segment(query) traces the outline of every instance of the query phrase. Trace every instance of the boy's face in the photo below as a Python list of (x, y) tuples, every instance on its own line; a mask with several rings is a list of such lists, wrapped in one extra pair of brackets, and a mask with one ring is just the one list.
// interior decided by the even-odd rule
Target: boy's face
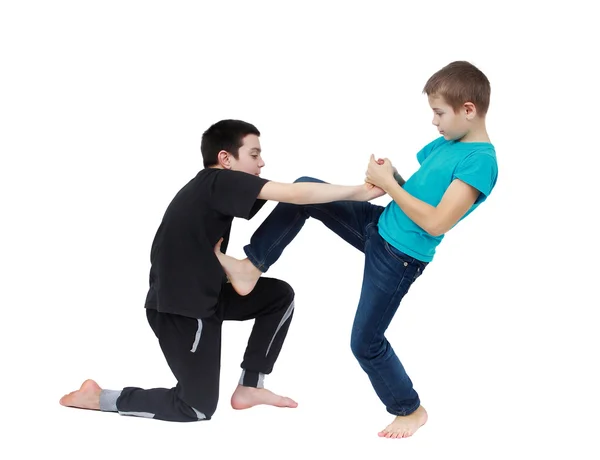
[(238, 157), (237, 161), (233, 156), (230, 157), (231, 165), (231, 169), (259, 176), (262, 168), (265, 164), (261, 156), (261, 149), (259, 137), (253, 134), (249, 134), (243, 138), (243, 144), (238, 151)]
[(470, 126), (468, 120), (466, 110), (462, 106), (456, 114), (453, 108), (447, 104), (443, 97), (431, 95), (428, 98), (430, 106), (434, 112), (434, 116), (432, 122), (437, 128), (441, 135), (447, 140), (454, 140), (459, 139), (465, 136), (469, 130)]

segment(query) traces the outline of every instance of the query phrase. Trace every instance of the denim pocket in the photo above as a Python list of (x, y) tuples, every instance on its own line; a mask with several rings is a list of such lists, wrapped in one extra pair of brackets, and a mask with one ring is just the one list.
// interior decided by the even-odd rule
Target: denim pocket
[(402, 263), (406, 268), (410, 267), (413, 274), (412, 279), (413, 282), (421, 275), (427, 263), (418, 260), (404, 253), (388, 243), (387, 241), (383, 240), (385, 249), (388, 254), (396, 260)]
[(401, 262), (406, 266), (410, 264), (415, 262), (415, 259), (400, 251), (394, 247), (384, 240), (384, 246), (389, 255), (393, 256), (397, 260)]

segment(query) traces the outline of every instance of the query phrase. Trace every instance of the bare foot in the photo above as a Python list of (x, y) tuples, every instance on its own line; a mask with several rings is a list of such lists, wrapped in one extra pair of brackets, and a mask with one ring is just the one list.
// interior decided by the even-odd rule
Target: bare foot
[(85, 409), (98, 410), (100, 409), (100, 395), (102, 388), (94, 381), (89, 379), (84, 381), (79, 390), (74, 391), (62, 397), (59, 402), (61, 405)]
[(411, 436), (422, 426), (426, 423), (428, 416), (426, 411), (421, 405), (417, 410), (408, 416), (397, 416), (395, 420), (382, 431), (378, 433), (379, 437), (394, 438), (406, 438)]
[(215, 253), (235, 291), (242, 296), (248, 295), (254, 288), (262, 273), (259, 269), (254, 266), (247, 258), (242, 260), (236, 259), (221, 252), (221, 248), (222, 237), (217, 243), (214, 248)]
[(268, 390), (263, 388), (256, 388), (238, 385), (231, 399), (231, 404), (234, 409), (239, 410), (250, 408), (257, 405), (269, 405), (277, 407), (282, 407), (295, 408), (299, 405), (295, 401), (287, 397), (279, 396)]

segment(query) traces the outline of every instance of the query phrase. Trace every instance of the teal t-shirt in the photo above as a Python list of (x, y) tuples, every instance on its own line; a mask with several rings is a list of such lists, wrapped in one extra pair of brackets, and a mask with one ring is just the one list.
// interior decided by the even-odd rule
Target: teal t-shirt
[[(427, 145), (417, 153), (417, 159), (421, 166), (406, 182), (402, 187), (411, 195), (433, 206), (437, 206), (452, 181), (457, 178), (472, 186), (481, 192), (477, 200), (461, 220), (475, 210), (490, 194), (496, 183), (498, 171), (495, 149), (491, 143), (479, 142), (471, 143), (445, 140), (444, 137), (439, 137)], [(429, 262), (433, 259), (436, 248), (445, 235), (435, 237), (427, 233), (410, 219), (395, 202), (391, 201), (386, 207), (379, 220), (379, 233), (387, 242), (402, 252), (424, 262)]]

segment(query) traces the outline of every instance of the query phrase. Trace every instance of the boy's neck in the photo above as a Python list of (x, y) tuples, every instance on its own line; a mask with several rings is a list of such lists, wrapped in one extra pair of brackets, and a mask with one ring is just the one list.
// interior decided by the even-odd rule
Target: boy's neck
[(477, 124), (474, 125), (470, 131), (464, 136), (460, 140), (460, 142), (484, 142), (491, 143), (489, 136), (488, 136), (484, 120), (480, 120)]

